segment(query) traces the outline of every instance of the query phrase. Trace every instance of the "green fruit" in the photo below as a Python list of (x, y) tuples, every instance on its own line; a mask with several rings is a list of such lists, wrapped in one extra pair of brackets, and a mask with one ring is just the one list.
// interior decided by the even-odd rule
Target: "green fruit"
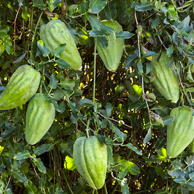
[(189, 144), (188, 148), (191, 153), (194, 153), (194, 140), (191, 140), (193, 141)]
[(65, 61), (70, 65), (72, 69), (78, 70), (81, 68), (82, 62), (81, 58), (73, 38), (71, 34), (66, 26), (62, 21), (55, 19), (53, 20), (52, 20), (45, 25), (41, 26), (40, 33), (40, 37), (41, 39), (47, 47), (50, 52), (54, 55), (54, 51), (62, 44), (66, 44), (65, 50), (60, 54), (60, 58)]
[(105, 182), (107, 167), (107, 146), (99, 141), (97, 137), (95, 136), (89, 137), (91, 138), (81, 137), (79, 138), (75, 141), (73, 149), (73, 157), (75, 165), (78, 171), (92, 188), (97, 189), (98, 189), (102, 188)]
[(167, 126), (167, 155), (172, 158), (174, 158), (178, 156), (192, 141), (194, 138), (194, 121), (193, 110), (189, 107), (185, 106), (182, 106), (175, 108), (171, 111), (170, 116), (172, 116), (174, 118), (172, 122)]
[(55, 115), (55, 109), (54, 105), (47, 100), (44, 94), (40, 93), (37, 93), (30, 101), (27, 108), (26, 119), (26, 125), (25, 134), (25, 138), (28, 143), (29, 144), (33, 145), (40, 141), (41, 139), (49, 129), (54, 121)]
[(101, 24), (104, 25), (111, 27), (114, 29), (114, 33), (106, 37), (108, 40), (108, 44), (107, 48), (103, 48), (100, 43), (101, 42), (97, 41), (97, 50), (99, 54), (107, 69), (109, 71), (115, 72), (117, 69), (119, 65), (123, 52), (124, 40), (122, 39), (116, 38), (116, 32), (122, 32), (122, 26), (116, 21), (104, 20), (106, 21), (102, 21)]
[(152, 68), (151, 72), (150, 72), (152, 76), (155, 76), (155, 81), (154, 79), (153, 83), (157, 89), (167, 100), (171, 100), (174, 104), (175, 103), (179, 100), (179, 80), (178, 75), (173, 66), (172, 66), (168, 68), (167, 65), (169, 58), (166, 53), (167, 52), (162, 52), (161, 57), (160, 54), (156, 54), (152, 59)]
[(1, 95), (0, 96), (0, 110), (6, 110), (18, 107), (19, 106), (26, 103), (28, 101), (34, 96), (38, 89), (40, 82), (40, 73), (30, 66), (28, 65), (23, 65), (18, 68), (13, 74), (10, 79), (5, 89)]

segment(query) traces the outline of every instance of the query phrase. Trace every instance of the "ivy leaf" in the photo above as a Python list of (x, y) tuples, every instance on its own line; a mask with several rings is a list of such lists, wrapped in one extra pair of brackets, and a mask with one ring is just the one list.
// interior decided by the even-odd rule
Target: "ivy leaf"
[(89, 12), (95, 14), (99, 13), (106, 5), (107, 4), (107, 0), (90, 0), (89, 8)]

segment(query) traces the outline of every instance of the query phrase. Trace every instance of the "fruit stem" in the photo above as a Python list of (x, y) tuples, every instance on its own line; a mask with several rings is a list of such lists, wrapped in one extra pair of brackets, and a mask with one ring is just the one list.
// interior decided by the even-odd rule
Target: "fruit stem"
[(86, 132), (88, 139), (89, 137), (89, 126), (90, 120), (87, 121)]
[(94, 56), (94, 71), (93, 84), (93, 103), (95, 103), (95, 91), (96, 77), (96, 52), (97, 42), (97, 38), (95, 38), (94, 41), (95, 44), (94, 49), (94, 54), (93, 52)]

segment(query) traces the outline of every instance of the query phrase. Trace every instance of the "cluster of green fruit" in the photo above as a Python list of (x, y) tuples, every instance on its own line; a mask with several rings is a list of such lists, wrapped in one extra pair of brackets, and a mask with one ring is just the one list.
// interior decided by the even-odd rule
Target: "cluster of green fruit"
[(18, 68), (11, 77), (5, 89), (0, 97), (0, 110), (6, 110), (15, 108), (29, 101), (26, 114), (26, 118), (25, 137), (27, 142), (32, 145), (36, 144), (45, 134), (49, 129), (53, 122), (55, 117), (55, 110), (54, 105), (47, 100), (44, 94), (40, 93), (36, 93), (38, 89), (40, 82), (40, 73), (29, 65), (23, 65)]
[[(40, 141), (45, 134), (49, 129), (54, 121), (55, 115), (55, 107), (46, 97), (43, 93), (37, 93), (40, 83), (40, 73), (32, 67), (28, 65), (23, 65), (18, 68), (11, 77), (5, 89), (0, 97), (0, 110), (6, 110), (15, 108), (29, 101), (27, 108), (26, 115), (25, 138), (29, 145), (33, 145)], [(96, 136), (93, 136), (88, 138), (82, 137), (77, 139), (74, 145), (73, 155), (75, 164), (80, 173), (92, 188), (96, 189), (100, 189), (104, 184), (106, 176), (107, 164), (107, 146), (103, 143), (100, 142)], [(57, 47), (62, 44), (66, 44), (65, 50), (61, 53), (60, 58), (66, 61), (72, 68), (77, 70), (81, 68), (81, 58), (78, 51), (72, 36), (64, 23), (59, 20), (52, 20), (47, 24), (42, 26), (40, 32), (40, 37), (52, 54)], [(109, 69), (116, 71), (116, 68), (112, 69), (109, 66)], [(120, 58), (116, 61), (119, 65)], [(100, 45), (98, 45), (98, 49), (100, 49)], [(106, 63), (110, 66), (109, 62)]]
[[(33, 145), (40, 141), (41, 139), (50, 128), (55, 118), (55, 106), (47, 100), (44, 94), (40, 93), (36, 93), (40, 83), (40, 73), (30, 66), (24, 65), (19, 67), (11, 77), (7, 86), (0, 97), (0, 110), (6, 110), (15, 108), (29, 101), (26, 114), (26, 123), (25, 136), (26, 140), (29, 144)], [(99, 141), (96, 135), (88, 138), (84, 137), (79, 138), (74, 142), (73, 158), (78, 171), (92, 188), (96, 189), (100, 189), (104, 184), (106, 176), (107, 164), (107, 148), (105, 144)], [(42, 26), (40, 32), (40, 37), (51, 53), (54, 55), (54, 51), (62, 44), (66, 44), (65, 50), (60, 54), (60, 58), (67, 62), (71, 67), (72, 69), (79, 70), (82, 64), (81, 58), (72, 36), (65, 24), (59, 20), (52, 20), (47, 24)], [(167, 140), (167, 154), (172, 158), (177, 157), (192, 141), (194, 137), (193, 129), (194, 123), (193, 111), (191, 108), (184, 106), (180, 106), (173, 109), (170, 115), (175, 119), (168, 125)], [(152, 59), (152, 66), (151, 75), (155, 77), (154, 84), (158, 90), (167, 100), (171, 100), (172, 103), (176, 103), (179, 99), (179, 79), (173, 65), (168, 68), (167, 65), (169, 58), (165, 51), (160, 54), (156, 54)], [(111, 34), (108, 38), (109, 40), (107, 48), (103, 48), (99, 42), (97, 42), (97, 50), (107, 69), (113, 72), (117, 70), (123, 53), (124, 40), (116, 38), (115, 34)], [(115, 33), (122, 31), (122, 28), (118, 22), (114, 21), (102, 21), (102, 24), (113, 28)]]
[[(183, 152), (183, 151), (187, 146), (191, 152), (194, 152), (194, 123), (193, 108), (186, 106), (180, 106), (173, 109), (169, 115), (173, 117), (173, 121), (167, 126), (167, 155), (172, 158), (176, 157)], [(173, 64), (171, 67), (167, 67), (168, 61), (170, 60), (165, 51), (160, 54), (157, 54), (153, 57), (152, 62), (152, 66), (151, 75), (156, 77), (153, 82), (157, 89), (167, 100), (171, 100), (172, 103), (176, 103), (179, 99), (179, 79), (177, 69), (176, 70)]]

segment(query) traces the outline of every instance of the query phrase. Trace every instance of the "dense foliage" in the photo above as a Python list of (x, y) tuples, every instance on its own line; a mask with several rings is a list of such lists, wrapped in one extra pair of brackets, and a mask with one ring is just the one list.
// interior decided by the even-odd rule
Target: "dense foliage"
[[(176, 194), (180, 193), (185, 194), (194, 193), (194, 158), (192, 146), (193, 141), (188, 149), (187, 145), (193, 140), (191, 136), (187, 144), (187, 136), (181, 136), (184, 142), (184, 151), (172, 158), (166, 153), (167, 143), (167, 129), (174, 127), (172, 123), (177, 121), (177, 138), (180, 124), (180, 132), (184, 132), (184, 128), (189, 129), (188, 135), (192, 134), (191, 124), (189, 118), (193, 120), (190, 115), (181, 115), (181, 122), (175, 119), (170, 113), (175, 107), (188, 106), (190, 111), (193, 110), (194, 75), (194, 0), (135, 0), (16, 0), (0, 0), (0, 94), (4, 91), (11, 77), (18, 68), (26, 64), (37, 70), (41, 76), (40, 84), (37, 93), (43, 93), (48, 102), (53, 104), (55, 108), (55, 118), (53, 124), (40, 141), (31, 146), (25, 139), (26, 125), (26, 117), (32, 117), (27, 109), (30, 101), (9, 110), (0, 109), (0, 193), (7, 194), (29, 193), (34, 194), (64, 194), (69, 193), (74, 194), (95, 193), (108, 194), (121, 193), (126, 194), (131, 193)], [(77, 138), (95, 136), (107, 146), (108, 162), (105, 184), (102, 189), (93, 190), (78, 172), (73, 162), (73, 145)], [(59, 27), (68, 29), (73, 39), (67, 38), (67, 34), (60, 35), (57, 30), (50, 27), (46, 27), (49, 21), (59, 21)], [(105, 20), (118, 22), (119, 30), (106, 24)], [(161, 68), (157, 74), (154, 65), (161, 60), (165, 67)], [(7, 99), (14, 101), (18, 97), (13, 90)], [(70, 44), (63, 43), (62, 38), (70, 41), (74, 40), (77, 49)], [(173, 139), (174, 150), (170, 147), (174, 155), (179, 146)], [(42, 115), (38, 111), (36, 123), (40, 122)], [(166, 90), (155, 80), (157, 79), (166, 86)], [(118, 46), (111, 44), (112, 39), (117, 40)], [(72, 61), (78, 61), (78, 66), (74, 67)], [(106, 55), (102, 56), (105, 48), (108, 48)], [(81, 68), (77, 68), (80, 64), (79, 54), (81, 58)], [(112, 69), (110, 61), (115, 62)], [(170, 75), (174, 76), (175, 72), (177, 78), (173, 79)], [(176, 98), (172, 98), (175, 90)], [(119, 50), (124, 43), (123, 50)], [(33, 118), (37, 115), (33, 111)], [(65, 55), (66, 50), (70, 55)], [(29, 88), (25, 88), (26, 94)], [(179, 138), (176, 142), (181, 142)]]

